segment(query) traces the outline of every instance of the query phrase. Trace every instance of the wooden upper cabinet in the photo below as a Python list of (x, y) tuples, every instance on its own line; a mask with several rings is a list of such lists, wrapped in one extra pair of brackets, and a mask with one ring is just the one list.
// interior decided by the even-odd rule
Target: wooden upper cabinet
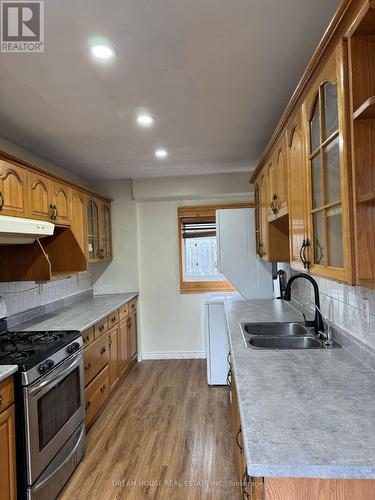
[(260, 208), (259, 212), (260, 220), (260, 234), (259, 247), (258, 252), (261, 257), (266, 260), (268, 259), (268, 214), (269, 208), (268, 198), (269, 200), (268, 191), (269, 182), (268, 179), (268, 173), (266, 172), (261, 175), (259, 181), (259, 192)]
[(308, 94), (303, 106), (304, 111), (305, 141), (307, 145), (308, 169), (307, 183), (308, 189), (308, 218), (309, 238), (308, 259), (311, 263), (309, 267), (312, 273), (351, 283), (352, 279), (350, 221), (350, 183), (348, 155), (349, 151), (349, 135), (346, 130), (347, 126), (348, 107), (345, 83), (343, 79), (346, 74), (344, 50), (344, 46), (341, 42), (317, 76)]
[(90, 197), (87, 200), (87, 220), (88, 242), (88, 255), (89, 261), (94, 261), (98, 260), (100, 256), (99, 251), (100, 238), (99, 234), (100, 230), (99, 228), (100, 224), (99, 214), (100, 208), (100, 200)]
[(87, 218), (86, 197), (85, 193), (75, 189), (71, 189), (71, 229), (76, 239), (79, 244), (81, 249), (87, 258), (88, 247), (87, 244)]
[(51, 201), (52, 209), (54, 209), (53, 221), (57, 224), (64, 225), (70, 225), (71, 221), (70, 212), (70, 186), (55, 181), (51, 181)]
[(302, 270), (307, 270), (308, 249), (306, 241), (308, 236), (307, 231), (307, 165), (305, 153), (304, 135), (304, 131), (302, 127), (302, 114), (300, 108), (292, 119), (287, 131), (287, 152), (289, 192), (289, 229), (290, 251), (290, 262), (293, 267)]
[(110, 259), (112, 256), (111, 233), (111, 218), (110, 205), (105, 202), (100, 202), (100, 211), (99, 215), (100, 219), (100, 223), (99, 227), (100, 231), (100, 248), (99, 250), (101, 259)]
[(276, 186), (275, 193), (273, 193), (275, 198), (273, 201), (277, 211), (276, 214), (278, 217), (286, 215), (288, 212), (288, 179), (287, 164), (286, 137), (284, 136), (277, 146), (274, 153), (274, 171), (275, 169)]
[(27, 170), (12, 164), (4, 160), (0, 160), (0, 214), (3, 215), (24, 217), (28, 217), (28, 207)]
[(48, 177), (35, 173), (29, 171), (28, 176), (29, 211), (30, 218), (51, 221), (54, 213), (51, 207), (52, 200), (51, 199), (51, 184)]

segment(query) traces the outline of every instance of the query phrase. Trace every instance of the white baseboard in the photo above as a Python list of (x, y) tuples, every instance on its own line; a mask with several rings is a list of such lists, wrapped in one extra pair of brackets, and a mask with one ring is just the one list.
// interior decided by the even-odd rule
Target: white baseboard
[(170, 352), (143, 352), (139, 357), (139, 361), (148, 360), (153, 360), (174, 359), (206, 359), (207, 356), (205, 351), (190, 351), (192, 352), (184, 351), (181, 352), (174, 351)]

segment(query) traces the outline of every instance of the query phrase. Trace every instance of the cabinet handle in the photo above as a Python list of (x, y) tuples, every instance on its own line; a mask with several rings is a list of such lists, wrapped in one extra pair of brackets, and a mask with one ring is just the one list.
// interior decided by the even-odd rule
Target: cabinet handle
[(240, 445), (239, 440), (239, 436), (241, 433), (242, 432), (241, 427), (240, 427), (236, 435), (236, 443), (239, 449), (241, 454), (243, 453), (243, 447)]
[(89, 341), (89, 336), (87, 336), (83, 338), (83, 342), (86, 343), (90, 342)]
[(228, 365), (231, 366), (231, 354), (232, 353), (228, 352), (227, 359)]
[(0, 394), (0, 407), (2, 404), (4, 399), (2, 394)]
[(101, 350), (101, 355), (102, 355), (106, 352), (106, 348), (104, 346)]
[(103, 384), (100, 389), (101, 392), (104, 392), (106, 388), (106, 386), (107, 385)]
[(272, 202), (270, 204), (271, 209), (273, 213), (273, 214), (277, 214), (278, 210), (274, 203), (277, 199), (277, 195), (275, 192), (272, 197)]
[(87, 401), (85, 407), (86, 411), (91, 405), (91, 402), (89, 401)]
[(264, 255), (264, 253), (262, 249), (263, 247), (263, 243), (260, 242), (258, 246), (258, 255), (261, 257), (265, 256)]
[(85, 366), (85, 370), (87, 371), (91, 369), (92, 366), (90, 362), (89, 361), (88, 365)]
[(229, 368), (226, 381), (228, 388), (231, 389), (231, 377), (232, 375), (231, 368)]
[(299, 255), (304, 267), (304, 269), (306, 269), (306, 265), (303, 255), (303, 250), (305, 246), (306, 242), (305, 239), (304, 239), (301, 246), (300, 250)]
[(127, 325), (129, 329), (132, 325), (132, 320), (128, 320)]
[(105, 256), (105, 254), (104, 249), (100, 249), (100, 253), (99, 255), (102, 260)]
[(309, 269), (311, 263), (306, 257), (306, 248), (310, 246), (310, 242), (309, 239), (306, 239), (304, 243), (304, 245), (302, 251), (303, 261), (304, 267), (305, 269)]
[(250, 499), (252, 498), (252, 494), (247, 491), (247, 489), (249, 481), (249, 477), (247, 471), (247, 469), (243, 474), (241, 483), (243, 498)]
[(4, 205), (4, 197), (2, 192), (0, 190), (0, 211), (1, 211)]
[(56, 220), (58, 216), (58, 210), (56, 204), (54, 207), (55, 211), (54, 220)]

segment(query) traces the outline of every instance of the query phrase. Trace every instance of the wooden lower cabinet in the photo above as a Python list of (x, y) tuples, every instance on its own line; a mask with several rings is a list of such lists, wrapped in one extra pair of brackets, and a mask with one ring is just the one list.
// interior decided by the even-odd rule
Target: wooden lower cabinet
[(84, 344), (84, 376), (86, 403), (86, 425), (89, 426), (94, 422), (95, 418), (103, 407), (110, 394), (115, 390), (120, 380), (134, 364), (137, 354), (137, 332), (136, 299), (125, 304), (89, 329), (82, 333)]
[(105, 403), (109, 396), (109, 375), (108, 364), (103, 369), (95, 378), (85, 389), (86, 409), (86, 416), (85, 421), (88, 426), (98, 413)]
[(108, 364), (109, 358), (109, 332), (107, 332), (100, 337), (100, 338), (96, 340), (84, 350), (84, 380), (85, 386)]
[(15, 435), (15, 409), (13, 393), (13, 376), (0, 383), (0, 392), (2, 407), (0, 410), (0, 468), (1, 472), (0, 489), (0, 499), (9, 500), (15, 500), (17, 495), (16, 490), (16, 458)]
[(336, 479), (314, 478), (262, 477), (253, 477), (248, 474), (241, 429), (241, 425), (235, 380), (233, 374), (230, 378), (230, 395), (232, 411), (232, 420), (237, 459), (238, 472), (238, 476), (241, 486), (241, 495), (243, 499), (254, 500), (372, 500), (375, 498), (375, 480), (357, 479)]

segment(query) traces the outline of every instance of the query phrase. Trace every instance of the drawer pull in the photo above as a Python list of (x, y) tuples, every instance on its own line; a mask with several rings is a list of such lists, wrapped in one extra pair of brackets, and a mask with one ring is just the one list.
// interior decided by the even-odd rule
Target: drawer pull
[(127, 326), (128, 326), (129, 329), (132, 325), (132, 320), (128, 320)]
[(83, 338), (83, 342), (86, 343), (90, 342), (89, 341), (89, 336), (87, 336)]
[(89, 361), (88, 365), (85, 366), (85, 370), (87, 371), (91, 369), (92, 367), (91, 363)]
[(100, 389), (101, 392), (104, 392), (106, 390), (106, 386), (107, 385), (103, 384)]
[(3, 395), (0, 394), (0, 405), (2, 405), (3, 401), (4, 400)]
[(87, 401), (85, 407), (86, 411), (91, 405), (91, 402), (89, 401)]
[(102, 356), (106, 351), (106, 349), (104, 346), (101, 350), (100, 354), (101, 353)]
[(241, 432), (241, 427), (240, 427), (236, 435), (236, 443), (239, 449), (241, 454), (243, 453), (243, 447), (240, 445), (239, 440), (239, 435), (240, 435), (242, 431)]
[(0, 190), (0, 209), (1, 211), (4, 205), (4, 197), (2, 192)]

